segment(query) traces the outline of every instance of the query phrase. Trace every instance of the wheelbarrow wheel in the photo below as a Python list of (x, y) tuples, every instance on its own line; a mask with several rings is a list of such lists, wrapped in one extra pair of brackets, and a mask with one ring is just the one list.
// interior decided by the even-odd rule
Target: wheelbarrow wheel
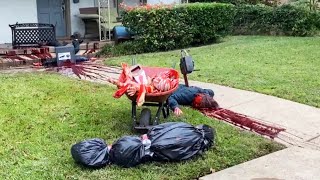
[(142, 127), (146, 127), (150, 125), (151, 121), (151, 110), (147, 108), (144, 108), (141, 112), (140, 121), (139, 126)]

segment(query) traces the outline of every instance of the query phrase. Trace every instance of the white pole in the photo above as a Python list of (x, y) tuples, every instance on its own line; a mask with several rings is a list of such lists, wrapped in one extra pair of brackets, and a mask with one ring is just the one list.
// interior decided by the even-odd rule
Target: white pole
[(109, 42), (111, 39), (111, 26), (110, 28), (111, 24), (110, 22), (111, 20), (110, 4), (110, 0), (108, 0), (108, 26), (109, 32), (108, 30), (109, 34)]
[(99, 20), (98, 24), (99, 28), (98, 26), (99, 30), (99, 41), (101, 41), (101, 11), (100, 7), (101, 9), (101, 4), (100, 0), (98, 0), (98, 17), (99, 15), (98, 20), (99, 18), (98, 22)]

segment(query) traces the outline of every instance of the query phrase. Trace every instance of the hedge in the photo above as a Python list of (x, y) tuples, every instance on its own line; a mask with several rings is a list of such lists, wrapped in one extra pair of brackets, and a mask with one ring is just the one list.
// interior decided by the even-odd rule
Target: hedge
[(319, 13), (309, 11), (305, 9), (288, 5), (285, 5), (277, 7), (273, 7), (254, 5), (242, 5), (236, 7), (236, 14), (234, 22), (233, 34), (239, 34), (254, 35), (261, 34), (278, 35), (301, 36), (305, 36), (314, 35), (320, 29), (319, 22), (320, 22)]
[(194, 3), (175, 7), (165, 6), (147, 6), (136, 8), (131, 8), (124, 12), (123, 19), (123, 24), (136, 33), (136, 40), (112, 46), (106, 46), (100, 55), (115, 56), (160, 51), (183, 48), (215, 42), (219, 38), (228, 35), (278, 35), (305, 36), (314, 35), (319, 32), (320, 26), (320, 12), (312, 12), (305, 9), (293, 6), (287, 5), (276, 7), (271, 7), (260, 5), (243, 5), (235, 6), (230, 4), (214, 3)]
[(146, 52), (147, 52), (144, 47), (145, 47), (143, 42), (139, 41), (127, 41), (117, 44), (109, 45), (111, 44), (106, 44), (101, 51), (99, 51), (96, 55), (99, 57), (103, 56), (104, 57), (114, 57), (126, 55), (139, 54)]
[(219, 38), (230, 34), (232, 27), (234, 16), (234, 6), (230, 4), (214, 3), (192, 3), (194, 4), (181, 5), (174, 7), (152, 7), (131, 9), (123, 14), (123, 24), (136, 34), (138, 41), (143, 42), (145, 50), (145, 52), (160, 50), (168, 50), (187, 47), (189, 46), (205, 44), (214, 42)]

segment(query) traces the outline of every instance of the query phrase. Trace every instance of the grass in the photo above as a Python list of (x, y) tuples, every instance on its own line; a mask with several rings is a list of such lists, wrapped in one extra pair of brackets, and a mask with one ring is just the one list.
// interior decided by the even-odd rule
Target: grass
[(192, 179), (209, 173), (211, 168), (217, 171), (264, 155), (282, 149), (284, 147), (262, 137), (235, 128), (222, 122), (204, 117), (199, 112), (184, 108), (185, 115), (179, 119), (173, 118), (169, 121), (183, 121), (195, 125), (204, 123), (216, 128), (218, 136), (216, 148), (211, 149), (203, 155), (191, 160), (178, 163), (147, 163), (134, 168), (126, 169), (113, 165), (97, 170), (88, 170), (74, 163), (69, 150), (73, 144), (85, 139), (98, 137), (106, 140), (108, 144), (125, 135), (131, 135), (135, 133), (131, 130), (130, 105), (128, 98), (113, 99), (112, 95), (115, 91), (115, 88), (105, 85), (71, 79), (54, 74), (38, 73), (34, 74), (0, 75), (0, 135), (0, 179), (124, 179), (175, 179)]
[[(242, 89), (254, 91), (275, 96), (317, 107), (320, 107), (320, 59), (319, 61), (320, 53), (320, 37), (283, 37), (261, 36), (237, 36), (226, 38), (222, 43), (200, 47), (190, 48), (190, 53), (195, 61), (196, 68), (201, 70), (188, 75), (190, 79), (219, 84)], [(137, 55), (136, 60), (141, 64), (151, 66), (160, 66), (171, 67), (175, 61), (178, 69), (180, 55), (180, 51), (171, 51), (169, 52), (163, 52)], [(131, 62), (131, 56), (123, 56), (125, 57), (111, 58), (106, 61), (107, 64), (118, 65), (122, 62)]]

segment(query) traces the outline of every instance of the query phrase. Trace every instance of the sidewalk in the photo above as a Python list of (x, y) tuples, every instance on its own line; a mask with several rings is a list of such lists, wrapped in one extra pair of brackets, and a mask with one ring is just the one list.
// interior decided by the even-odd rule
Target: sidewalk
[(199, 179), (202, 180), (320, 180), (319, 164), (320, 166), (320, 151), (318, 151), (306, 148), (295, 147), (291, 147), (259, 158), (232, 167), (206, 176)]

